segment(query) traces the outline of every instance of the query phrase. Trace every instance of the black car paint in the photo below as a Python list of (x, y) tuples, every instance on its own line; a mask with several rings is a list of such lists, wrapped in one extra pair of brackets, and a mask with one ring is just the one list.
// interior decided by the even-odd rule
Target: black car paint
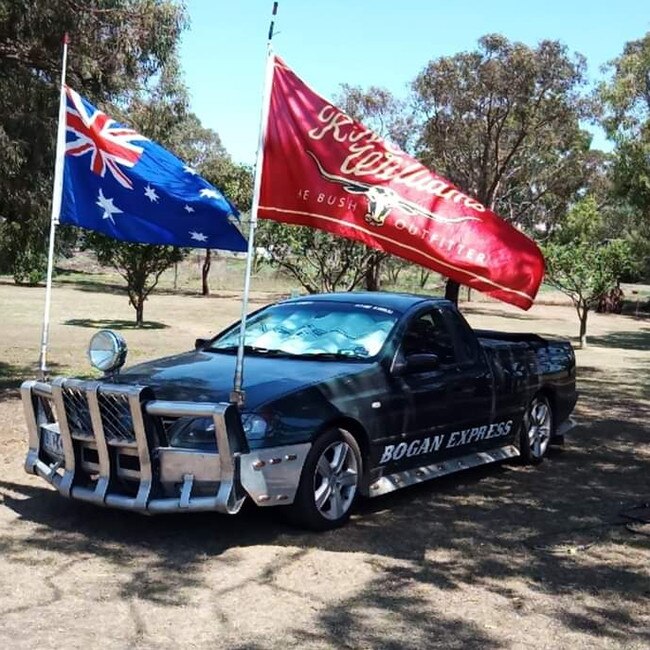
[[(359, 439), (362, 450), (370, 456), (370, 469), (397, 471), (452, 457), (513, 443), (528, 402), (540, 390), (550, 397), (556, 423), (568, 417), (575, 403), (575, 360), (569, 342), (546, 341), (537, 336), (480, 331), (474, 358), (464, 358), (458, 342), (475, 336), (456, 308), (447, 301), (403, 294), (371, 293), (344, 293), (313, 296), (292, 301), (344, 301), (390, 309), (402, 315), (375, 359), (347, 361), (247, 355), (245, 362), (246, 411), (260, 414), (270, 423), (266, 438), (248, 443), (253, 449), (313, 441), (322, 431), (333, 426), (345, 426)], [(208, 347), (138, 365), (122, 373), (114, 381), (150, 386), (157, 399), (205, 402), (228, 401), (235, 365), (235, 354), (206, 351)], [(427, 310), (439, 310), (448, 321), (459, 362), (406, 373), (400, 365), (400, 343), (410, 321)], [(507, 434), (457, 445), (472, 430), (498, 423), (511, 422), (500, 426)], [(410, 454), (421, 440), (444, 436), (436, 453)], [(381, 462), (387, 446), (410, 443), (409, 451), (396, 460)]]

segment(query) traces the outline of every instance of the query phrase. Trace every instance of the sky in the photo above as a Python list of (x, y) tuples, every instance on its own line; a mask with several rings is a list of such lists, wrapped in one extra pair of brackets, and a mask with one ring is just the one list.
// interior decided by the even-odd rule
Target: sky
[[(642, 37), (650, 28), (650, 3), (646, 0), (490, 0), (465, 0), (461, 2), (429, 0), (280, 0), (275, 23), (274, 50), (304, 81), (325, 98), (333, 99), (341, 84), (385, 87), (399, 97), (406, 97), (410, 83), (431, 59), (475, 49), (479, 37), (487, 33), (499, 33), (534, 47), (542, 39), (560, 39), (571, 52), (579, 52), (587, 58), (589, 80), (594, 83), (604, 77), (600, 67), (621, 53), (626, 42)], [(226, 148), (236, 162), (254, 163), (258, 137), (267, 36), (273, 0), (185, 0), (191, 24), (181, 43), (181, 61), (191, 97), (191, 106), (204, 125), (218, 132)], [(593, 147), (610, 148), (601, 132), (594, 129)]]

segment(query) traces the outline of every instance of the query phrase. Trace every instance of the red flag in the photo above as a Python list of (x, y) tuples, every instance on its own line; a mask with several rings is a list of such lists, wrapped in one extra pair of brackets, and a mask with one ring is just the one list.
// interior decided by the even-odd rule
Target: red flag
[(385, 141), (315, 93), (288, 68), (281, 59), (275, 57), (269, 115), (265, 139), (258, 217), (317, 228), (354, 240), (409, 260), (524, 309), (531, 307), (544, 273), (544, 258), (534, 242), (481, 204), (394, 146)]

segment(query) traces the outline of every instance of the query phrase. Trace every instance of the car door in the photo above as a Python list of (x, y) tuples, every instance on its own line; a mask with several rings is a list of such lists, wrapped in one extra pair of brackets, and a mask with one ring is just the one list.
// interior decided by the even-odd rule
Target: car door
[(445, 436), (450, 430), (451, 414), (449, 398), (450, 393), (449, 386), (453, 384), (458, 370), (458, 366), (453, 338), (440, 312), (432, 307), (415, 314), (408, 322), (397, 350), (391, 372), (391, 408), (386, 423), (390, 435), (378, 441), (374, 453), (375, 464), (395, 471), (424, 464), (432, 457), (444, 451)]
[(495, 397), (493, 373), (475, 334), (462, 316), (456, 309), (444, 306), (439, 310), (453, 335), (457, 357), (456, 373), (448, 377), (448, 396), (449, 412), (452, 428), (446, 447), (451, 457), (499, 446), (495, 432), (503, 430), (495, 427)]

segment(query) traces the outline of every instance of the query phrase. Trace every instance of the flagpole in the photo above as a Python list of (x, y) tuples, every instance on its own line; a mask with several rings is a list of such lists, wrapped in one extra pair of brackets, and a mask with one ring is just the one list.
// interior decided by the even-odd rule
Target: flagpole
[(54, 258), (54, 248), (56, 228), (59, 221), (62, 198), (65, 147), (66, 127), (66, 101), (65, 88), (68, 44), (69, 40), (67, 32), (63, 38), (62, 66), (59, 105), (54, 178), (49, 239), (47, 274), (44, 314), (43, 320), (39, 366), (42, 379), (46, 379), (48, 374), (47, 363), (47, 350), (49, 333), (52, 281)]
[(278, 5), (277, 1), (273, 3), (272, 17), (268, 32), (266, 62), (257, 154), (254, 177), (253, 196), (249, 229), (242, 307), (233, 391), (231, 392), (230, 401), (239, 406), (243, 406), (245, 399), (245, 393), (243, 389), (243, 372), (246, 324), (254, 253), (254, 238), (257, 225), (257, 217), (261, 187), (261, 182), (264, 153), (264, 147), (268, 122), (274, 65), (274, 59), (271, 45), (274, 31), (274, 20), (277, 13)]

